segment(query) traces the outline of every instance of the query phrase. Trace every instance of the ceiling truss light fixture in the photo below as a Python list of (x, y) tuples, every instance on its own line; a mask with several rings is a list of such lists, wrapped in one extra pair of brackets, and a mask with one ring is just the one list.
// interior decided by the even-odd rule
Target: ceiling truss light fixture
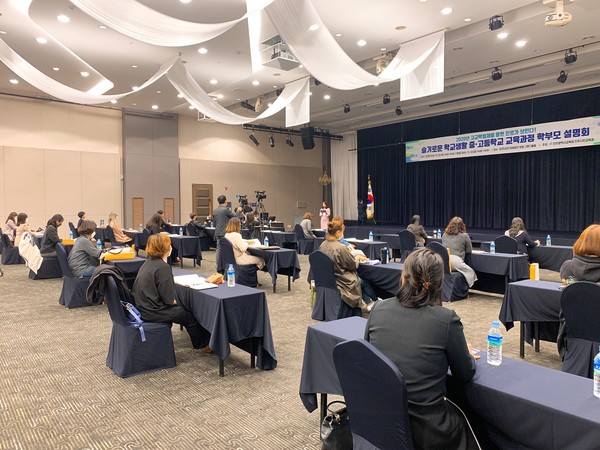
[(395, 114), (399, 116), (403, 114), (403, 112), (401, 108), (401, 106), (397, 106), (395, 109)]
[(349, 113), (351, 110), (350, 106), (349, 104), (345, 104), (343, 110), (345, 114)]
[(503, 16), (501, 15), (494, 15), (496, 16), (492, 16), (489, 20), (489, 30), (494, 31), (502, 28), (504, 24)]
[(240, 106), (246, 109), (248, 109), (255, 112), (256, 111), (254, 106), (252, 105), (246, 100), (247, 101), (242, 101), (240, 104)]
[(571, 64), (577, 61), (577, 52), (572, 49), (569, 49), (569, 50), (565, 52), (564, 62), (567, 64)]
[(561, 70), (558, 77), (557, 78), (557, 82), (565, 84), (564, 83), (567, 81), (568, 75), (565, 71)]
[(249, 139), (257, 146), (261, 145), (255, 136), (253, 132), (249, 135)]
[(389, 94), (385, 94), (383, 97), (382, 102), (385, 106), (385, 104), (389, 104), (391, 100), (390, 96)]
[(273, 135), (271, 134), (268, 140), (269, 142), (270, 147), (273, 148), (275, 147), (275, 143)]
[(291, 139), (291, 135), (288, 135), (285, 141), (286, 144), (290, 147), (294, 147), (294, 144), (292, 140)]
[(493, 81), (497, 81), (501, 79), (503, 75), (502, 70), (497, 67), (492, 71), (491, 77)]

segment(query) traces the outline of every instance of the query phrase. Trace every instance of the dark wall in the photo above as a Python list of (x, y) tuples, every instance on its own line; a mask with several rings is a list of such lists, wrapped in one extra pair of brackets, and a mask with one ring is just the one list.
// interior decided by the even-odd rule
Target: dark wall
[(514, 216), (521, 216), (530, 230), (580, 231), (593, 222), (600, 222), (600, 147), (586, 147), (518, 153), (506, 155), (464, 158), (406, 164), (404, 142), (474, 132), (600, 115), (600, 88), (585, 90), (427, 118), (358, 131), (358, 196), (366, 199), (367, 177), (370, 173), (375, 198), (376, 220), (380, 223), (393, 223), (406, 224), (413, 214), (421, 214), (422, 222), (430, 226), (444, 226), (453, 215), (462, 216), (468, 227), (506, 229)]

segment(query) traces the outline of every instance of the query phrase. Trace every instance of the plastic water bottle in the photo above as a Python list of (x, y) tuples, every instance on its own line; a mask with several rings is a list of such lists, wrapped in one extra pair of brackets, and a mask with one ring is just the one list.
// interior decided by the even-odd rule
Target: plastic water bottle
[(551, 236), (548, 234), (546, 238), (546, 246), (551, 246)]
[(370, 242), (373, 242), (373, 235), (372, 231), (369, 231), (369, 235), (368, 238)]
[(492, 241), (490, 244), (490, 253), (495, 253), (495, 241)]
[(229, 264), (229, 266), (227, 272), (227, 286), (230, 287), (234, 287), (235, 285), (235, 270), (233, 264)]
[(143, 231), (143, 227), (141, 223), (139, 225), (139, 232), (142, 233)]
[[(487, 344), (487, 363), (493, 365), (500, 365), (502, 362), (502, 348), (503, 338), (499, 326), (500, 325), (499, 321), (492, 321), (492, 325), (488, 333)], [(599, 362), (600, 365), (600, 359)]]
[(179, 236), (183, 236), (183, 229), (181, 226), (179, 229)]
[(437, 236), (440, 240), (442, 237), (442, 230), (440, 229), (438, 229), (438, 233)]
[(265, 236), (264, 239), (264, 246), (268, 247), (269, 245), (269, 240), (268, 236)]
[(593, 395), (600, 398), (600, 350), (599, 353), (595, 356), (594, 361), (594, 368), (593, 389)]
[(97, 249), (100, 251), (102, 251), (102, 243), (100, 239), (97, 239)]
[(71, 230), (69, 233), (69, 239), (72, 240), (73, 240), (74, 236), (73, 237), (73, 233)]

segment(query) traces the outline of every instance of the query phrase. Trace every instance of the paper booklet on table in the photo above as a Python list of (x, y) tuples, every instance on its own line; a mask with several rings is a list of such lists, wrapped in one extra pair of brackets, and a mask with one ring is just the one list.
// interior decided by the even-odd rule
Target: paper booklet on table
[(196, 274), (191, 274), (189, 275), (184, 275), (174, 276), (174, 283), (184, 286), (189, 287), (196, 290), (201, 290), (215, 288), (218, 286), (215, 284), (209, 283), (205, 281), (205, 279)]
[(352, 249), (351, 252), (352, 256), (356, 257), (358, 255), (366, 257), (366, 256), (362, 250), (356, 249)]

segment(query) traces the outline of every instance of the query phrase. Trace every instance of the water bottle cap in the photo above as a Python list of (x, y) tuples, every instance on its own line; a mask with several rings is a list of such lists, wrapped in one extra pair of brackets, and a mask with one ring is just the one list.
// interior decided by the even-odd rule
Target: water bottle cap
[(499, 327), (500, 323), (498, 320), (494, 320), (493, 322), (492, 320), (492, 326), (495, 327)]
[(229, 264), (229, 269), (233, 269), (233, 264)]

